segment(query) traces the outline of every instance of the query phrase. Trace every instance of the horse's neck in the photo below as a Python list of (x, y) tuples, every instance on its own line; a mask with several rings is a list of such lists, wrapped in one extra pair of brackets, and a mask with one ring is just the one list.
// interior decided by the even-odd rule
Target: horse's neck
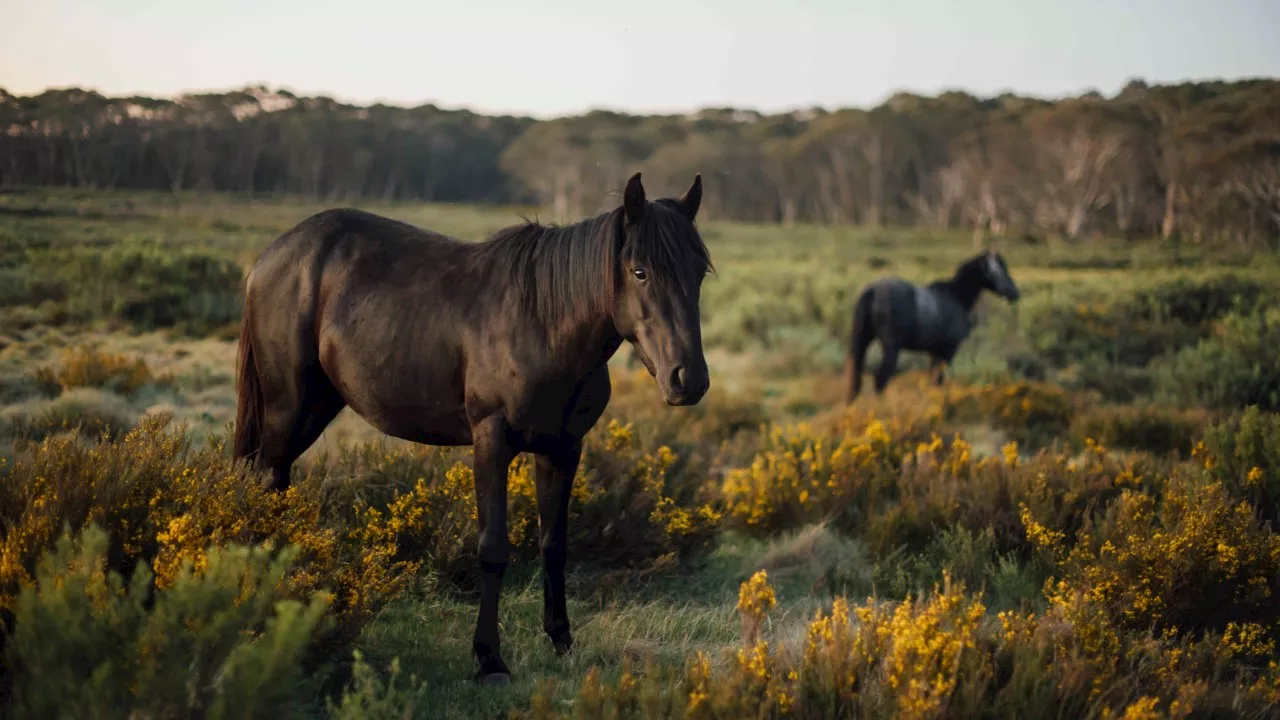
[(983, 289), (981, 282), (970, 273), (963, 269), (951, 279), (941, 284), (955, 299), (967, 313), (972, 311)]
[(570, 323), (566, 322), (558, 325), (544, 326), (545, 356), (552, 366), (562, 369), (571, 369), (572, 373), (585, 374), (600, 364), (608, 361), (617, 351), (623, 340), (615, 328), (611, 317), (606, 315), (583, 322)]

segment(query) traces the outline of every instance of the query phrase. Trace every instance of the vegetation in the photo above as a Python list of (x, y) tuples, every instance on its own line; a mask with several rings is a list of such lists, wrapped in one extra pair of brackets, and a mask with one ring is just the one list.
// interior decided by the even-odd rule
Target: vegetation
[[(558, 660), (543, 632), (531, 463), (521, 458), (510, 472), (512, 564), (500, 616), (515, 683), (502, 689), (472, 685), (470, 647), (477, 588), (474, 499), (468, 449), (423, 448), (381, 437), (347, 412), (307, 455), (289, 492), (274, 496), (227, 452), (241, 269), (278, 233), (322, 205), (282, 199), (249, 201), (216, 194), (30, 188), (0, 195), (1, 273), (0, 348), (0, 705), (15, 717), (731, 717), (1271, 717), (1279, 711), (1280, 409), (1276, 258), (1259, 252), (1244, 265), (1212, 243), (1087, 239), (1002, 247), (1024, 300), (979, 303), (979, 326), (938, 388), (913, 356), (887, 394), (841, 408), (840, 373), (852, 299), (862, 282), (887, 271), (921, 281), (943, 276), (973, 251), (967, 234), (941, 229), (706, 223), (703, 229), (719, 272), (705, 283), (703, 324), (714, 388), (698, 407), (665, 408), (648, 376), (621, 351), (613, 369), (614, 400), (587, 442), (571, 505), (569, 594), (575, 653)], [(472, 239), (518, 218), (468, 207), (362, 202), (370, 209)]]
[[(774, 115), (717, 107), (686, 115), (635, 116), (603, 111), (540, 122), (527, 118), (486, 116), (435, 107), (359, 107), (257, 87), (164, 99), (104, 96), (80, 89), (51, 90), (31, 98), (0, 92), (0, 186), (34, 185), (302, 195), (312, 199), (495, 203), (535, 201), (563, 219), (594, 212), (636, 167), (644, 167), (649, 186), (675, 192), (695, 171), (709, 174), (702, 217), (756, 222), (888, 225), (973, 229), (1033, 241), (1049, 233), (1074, 238), (1100, 233), (1129, 238), (1153, 235), (1196, 242), (1224, 240), (1250, 248), (1280, 248), (1280, 126), (1280, 81), (1263, 79), (1153, 86), (1136, 79), (1111, 99), (1092, 93), (1056, 101), (1010, 95), (981, 99), (956, 91), (929, 98), (901, 92), (874, 109), (806, 110)], [(60, 212), (28, 205), (21, 213)]]

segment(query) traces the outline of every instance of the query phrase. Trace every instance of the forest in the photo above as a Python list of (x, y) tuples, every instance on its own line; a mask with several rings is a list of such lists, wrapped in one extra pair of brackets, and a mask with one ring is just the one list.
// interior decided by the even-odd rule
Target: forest
[(388, 201), (539, 205), (564, 221), (611, 206), (623, 178), (643, 166), (647, 183), (675, 191), (696, 171), (706, 175), (705, 218), (753, 222), (920, 226), (1031, 239), (1052, 235), (1072, 240), (1087, 236), (1150, 237), (1260, 249), (1280, 249), (1280, 81), (1269, 79), (1153, 85), (1134, 79), (1112, 98), (1094, 92), (1054, 101), (1008, 94), (986, 99), (955, 91), (932, 97), (900, 93), (871, 109), (809, 109), (770, 115), (734, 108), (710, 108), (683, 115), (642, 116), (606, 111), (542, 120), (436, 107), (358, 106), (261, 87), (172, 98), (111, 97), (76, 88), (18, 97), (0, 89), (0, 186), (66, 186), (94, 189), (198, 190), (297, 197), (325, 202)]

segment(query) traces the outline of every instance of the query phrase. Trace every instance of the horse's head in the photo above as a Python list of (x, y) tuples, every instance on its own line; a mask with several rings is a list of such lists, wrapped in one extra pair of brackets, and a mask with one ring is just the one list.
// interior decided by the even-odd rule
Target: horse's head
[(1010, 275), (1006, 264), (1001, 255), (993, 250), (989, 250), (986, 254), (983, 266), (983, 272), (985, 280), (985, 287), (1010, 302), (1017, 302), (1020, 297), (1019, 289)]
[(650, 374), (655, 377), (667, 404), (679, 406), (696, 405), (709, 389), (710, 377), (702, 346), (699, 305), (701, 282), (711, 266), (708, 252), (694, 223), (700, 204), (702, 187), (700, 175), (695, 176), (692, 186), (678, 199), (647, 200), (638, 172), (626, 184), (622, 209), (623, 235), (615, 269), (613, 319), (617, 331), (631, 343)]

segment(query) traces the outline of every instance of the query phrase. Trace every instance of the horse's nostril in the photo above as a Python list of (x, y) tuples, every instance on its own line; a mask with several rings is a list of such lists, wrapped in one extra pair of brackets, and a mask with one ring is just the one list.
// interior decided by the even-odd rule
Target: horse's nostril
[(672, 370), (670, 381), (671, 388), (674, 392), (679, 393), (683, 392), (685, 385), (685, 379), (686, 377), (684, 368), (681, 365)]

